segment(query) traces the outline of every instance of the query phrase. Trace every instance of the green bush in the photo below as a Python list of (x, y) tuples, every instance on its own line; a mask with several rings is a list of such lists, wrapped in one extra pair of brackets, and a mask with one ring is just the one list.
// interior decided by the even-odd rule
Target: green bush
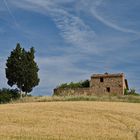
[(89, 80), (86, 80), (81, 82), (82, 87), (90, 87), (90, 83)]
[(12, 90), (14, 89), (10, 89), (2, 88), (4, 89), (0, 89), (0, 104), (10, 102), (11, 100), (15, 100), (21, 97), (20, 96), (20, 95), (18, 90), (16, 89)]
[(57, 87), (58, 88), (86, 88), (90, 86), (90, 84), (89, 80), (87, 80), (78, 82), (73, 83), (75, 82), (68, 83), (64, 83)]
[(124, 89), (124, 95), (129, 95), (129, 90), (128, 89)]
[(133, 88), (129, 89), (131, 90), (125, 89), (124, 91), (124, 95), (139, 95), (139, 94), (135, 92), (137, 91)]

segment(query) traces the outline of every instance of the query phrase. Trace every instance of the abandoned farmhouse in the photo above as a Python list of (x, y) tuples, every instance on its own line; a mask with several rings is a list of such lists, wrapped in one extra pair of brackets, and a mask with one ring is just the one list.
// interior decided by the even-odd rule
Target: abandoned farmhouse
[(94, 94), (98, 95), (109, 94), (113, 94), (124, 95), (124, 91), (125, 89), (129, 89), (128, 87), (128, 83), (126, 79), (125, 80), (125, 75), (123, 73), (111, 74), (106, 73), (104, 74), (93, 74), (91, 77), (90, 82), (90, 86), (87, 88), (58, 88), (54, 89), (54, 94), (57, 95), (63, 96), (74, 95), (94, 95)]

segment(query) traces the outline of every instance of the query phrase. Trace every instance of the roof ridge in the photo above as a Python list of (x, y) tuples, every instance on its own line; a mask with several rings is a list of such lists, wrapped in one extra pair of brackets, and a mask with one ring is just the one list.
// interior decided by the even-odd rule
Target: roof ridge
[(105, 74), (94, 74), (90, 77), (104, 77), (117, 76), (124, 76), (124, 73), (111, 73), (113, 74), (107, 73), (103, 73)]

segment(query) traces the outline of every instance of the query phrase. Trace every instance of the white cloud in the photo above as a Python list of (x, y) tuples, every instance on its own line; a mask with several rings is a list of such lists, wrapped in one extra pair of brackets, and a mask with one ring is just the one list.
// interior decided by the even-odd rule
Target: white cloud
[[(118, 25), (118, 22), (120, 21), (112, 19), (115, 18), (110, 16), (113, 11), (110, 11), (110, 15), (106, 15), (104, 9), (103, 11), (103, 7), (105, 9), (108, 5), (108, 3), (112, 3), (113, 6), (113, 2), (109, 1), (97, 0), (91, 1), (93, 0), (88, 0), (88, 2), (84, 0), (81, 0), (81, 10), (85, 9), (83, 10), (90, 13), (95, 17), (95, 18), (107, 26), (114, 29), (122, 32), (131, 33), (135, 34), (140, 35), (140, 31), (136, 31), (130, 28), (126, 28), (122, 26)], [(121, 18), (124, 20), (126, 20), (126, 17)], [(113, 15), (116, 17), (119, 15)], [(126, 21), (125, 21), (126, 23), (128, 22)]]
[(10, 2), (18, 7), (34, 11), (39, 12), (48, 16), (49, 15), (53, 19), (56, 24), (56, 25), (60, 31), (60, 35), (65, 39), (65, 41), (83, 50), (84, 51), (97, 53), (98, 52), (98, 48), (96, 46), (94, 42), (95, 42), (96, 35), (93, 29), (92, 29), (87, 25), (84, 22), (81, 18), (77, 16), (70, 13), (64, 9), (61, 5), (61, 4), (75, 1), (73, 0), (62, 1), (64, 0), (57, 1), (55, 0), (52, 1), (48, 0), (44, 1), (44, 0), (35, 1), (31, 0), (27, 0), (20, 2), (15, 0), (15, 1)]
[(101, 16), (99, 15), (100, 14), (95, 11), (97, 10), (92, 9), (91, 12), (93, 15), (95, 17), (100, 21), (109, 27), (113, 28), (114, 29), (122, 32), (131, 33), (138, 34), (139, 36), (140, 32), (137, 32), (133, 30), (126, 28), (121, 27), (118, 25), (116, 24), (118, 23), (114, 23), (108, 20), (107, 20)]
[(57, 9), (52, 11), (52, 17), (53, 17), (57, 27), (59, 28), (61, 32), (60, 32), (63, 37), (64, 38), (66, 42), (70, 43), (76, 47), (77, 47), (84, 50), (85, 51), (94, 52), (94, 53), (98, 51), (98, 48), (96, 47), (94, 42), (95, 42), (96, 35), (93, 29), (92, 29), (87, 25), (85, 24), (83, 20), (78, 17), (71, 14), (66, 11), (62, 10), (57, 10)]
[(4, 87), (7, 86), (8, 88), (8, 85), (4, 84), (8, 82), (7, 81), (5, 75), (5, 69), (6, 65), (5, 67), (6, 59), (5, 61), (4, 57), (0, 57), (0, 87)]
[(39, 89), (46, 89), (46, 92), (48, 89), (51, 90), (57, 86), (58, 85), (62, 83), (74, 81), (78, 81), (83, 80), (88, 78), (91, 73), (91, 71), (90, 70), (82, 69), (75, 65), (81, 58), (82, 60), (82, 54), (81, 56), (79, 55), (75, 60), (74, 57), (76, 56), (72, 55), (64, 55), (62, 56), (41, 57), (36, 57), (36, 60), (39, 65), (40, 70), (39, 74), (41, 81), (40, 80), (40, 85)]

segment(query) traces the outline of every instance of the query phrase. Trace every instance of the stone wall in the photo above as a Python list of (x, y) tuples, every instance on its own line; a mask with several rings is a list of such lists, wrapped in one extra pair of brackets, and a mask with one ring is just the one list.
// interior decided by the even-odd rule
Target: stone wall
[(109, 93), (105, 92), (107, 93), (102, 92), (98, 91), (100, 92), (95, 92), (93, 88), (73, 88), (75, 89), (71, 88), (56, 88), (58, 89), (54, 89), (54, 94), (52, 95), (65, 96), (74, 96), (85, 95), (89, 96), (94, 95), (109, 95)]
[(92, 95), (93, 94), (93, 90), (92, 92), (91, 88), (73, 88), (75, 89), (71, 88), (73, 89), (69, 88), (56, 88), (58, 89), (54, 89), (54, 95), (65, 96), (72, 96), (77, 95), (75, 96), (80, 95)]

